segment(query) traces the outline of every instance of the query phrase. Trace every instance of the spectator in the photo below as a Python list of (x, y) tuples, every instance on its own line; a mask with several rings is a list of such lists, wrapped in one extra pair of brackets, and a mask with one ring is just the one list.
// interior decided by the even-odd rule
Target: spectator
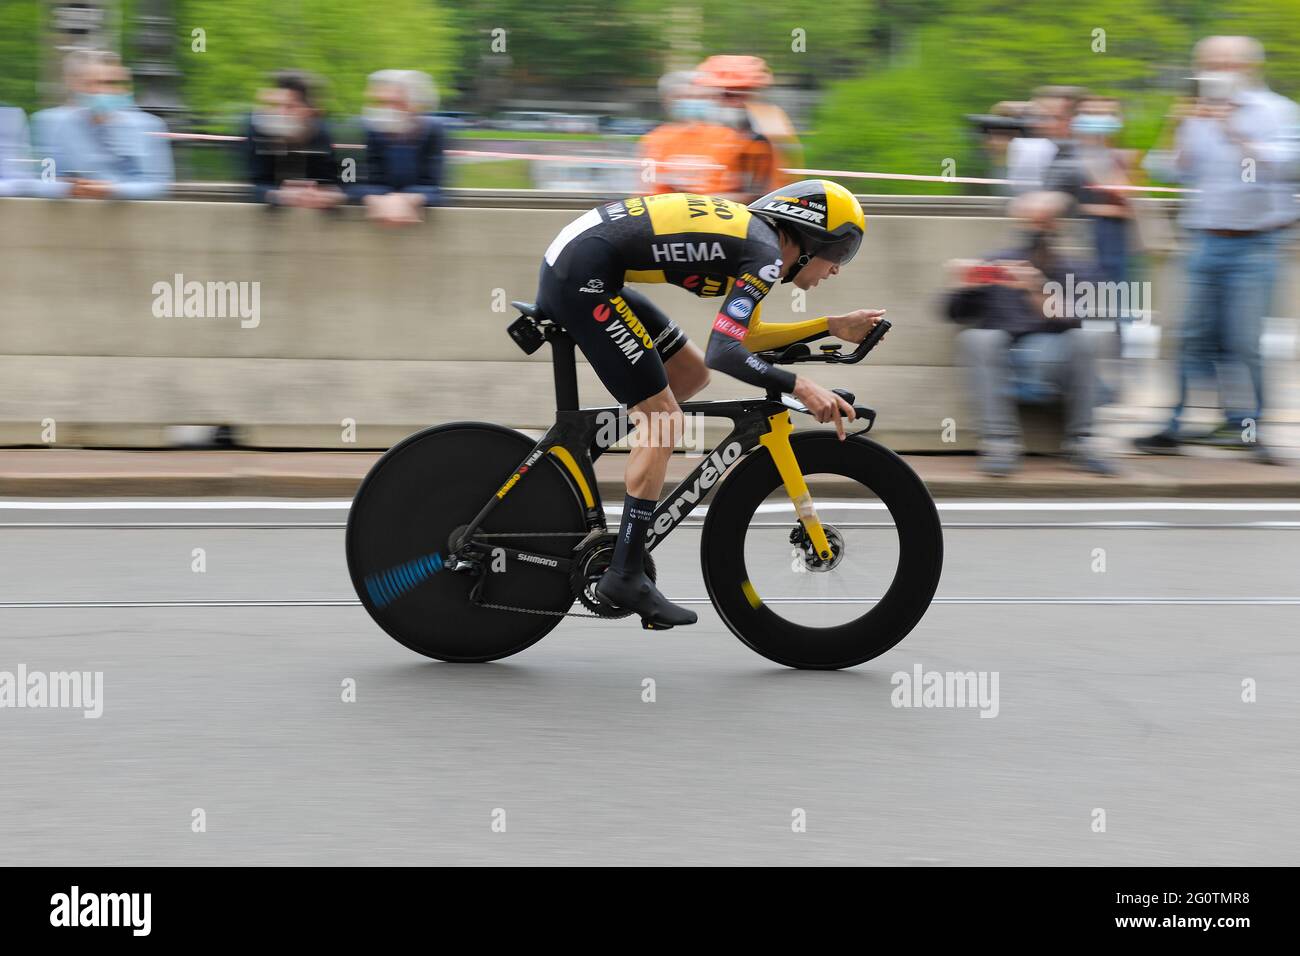
[[(1186, 266), (1188, 279), (1187, 311), (1179, 328), (1178, 399), (1163, 430), (1135, 442), (1146, 453), (1176, 453), (1183, 442), (1251, 450), (1263, 461), (1274, 460), (1255, 432), (1265, 406), (1265, 381), (1260, 349), (1262, 319), (1268, 309), (1280, 258), (1283, 231), (1298, 218), (1293, 198), (1300, 160), (1300, 107), (1268, 89), (1262, 80), (1263, 48), (1254, 38), (1216, 35), (1199, 41), (1193, 53), (1198, 71), (1196, 99), (1178, 104), (1170, 118), (1174, 134), (1173, 148), (1151, 150), (1144, 165), (1158, 178), (1180, 182), (1195, 190), (1186, 196), (1179, 221), (1191, 232), (1192, 246)], [(1217, 377), (1226, 420), (1207, 434), (1185, 438), (1179, 430), (1191, 386)]]
[(955, 260), (949, 264), (956, 287), (947, 295), (947, 317), (968, 327), (958, 335), (959, 350), (968, 369), (970, 393), (978, 415), (982, 471), (1003, 476), (1018, 471), (1023, 450), (1016, 403), (1018, 398), (1063, 398), (1066, 407), (1065, 452), (1074, 466), (1096, 475), (1114, 475), (1115, 467), (1095, 449), (1091, 438), (1093, 415), (1098, 396), (1094, 334), (1081, 329), (1081, 319), (1072, 308), (1047, 308), (1047, 296), (1092, 280), (1093, 270), (1064, 258), (1058, 250), (1056, 237), (1061, 216), (1069, 209), (1068, 195), (1036, 191), (1014, 199), (1011, 213), (1024, 223), (1023, 237), (1016, 247), (979, 261)]
[(1080, 106), (1087, 99), (1087, 91), (1078, 87), (1045, 87), (1036, 98), (1043, 112), (1042, 129), (1053, 145), (1051, 160), (1043, 173), (1042, 188), (1047, 191), (1067, 193), (1073, 201), (1070, 213), (1074, 212), (1083, 199), (1083, 192), (1088, 184), (1088, 177), (1075, 125)]
[(1031, 104), (1027, 101), (1002, 101), (995, 104), (987, 114), (966, 116), (967, 120), (979, 126), (981, 135), (981, 146), (988, 164), (988, 174), (990, 178), (1009, 179), (1009, 162), (1013, 142), (1028, 135), (1032, 121), (1030, 112)]
[[(1112, 147), (1111, 138), (1123, 127), (1118, 101), (1107, 97), (1091, 97), (1082, 102), (1072, 121), (1072, 130), (1076, 142), (1084, 184), (1079, 191), (1080, 210), (1091, 222), (1098, 271), (1103, 282), (1127, 282), (1133, 212), (1126, 191), (1114, 188), (1130, 184), (1130, 155)], [(1125, 316), (1106, 316), (1106, 318), (1129, 319)]]
[(699, 142), (712, 110), (712, 102), (697, 88), (694, 71), (675, 71), (661, 77), (658, 87), (664, 112), (668, 120), (645, 135), (640, 141), (639, 148), (643, 161), (648, 160), (652, 178), (647, 191), (653, 193), (685, 192), (706, 194), (710, 172), (698, 166), (707, 158), (700, 155)]
[(258, 106), (250, 116), (246, 133), (246, 164), (256, 200), (271, 207), (286, 206), (325, 209), (333, 209), (346, 198), (339, 185), (340, 166), (335, 157), (330, 130), (318, 107), (313, 81), (303, 74), (285, 70), (275, 76), (271, 87), (258, 91)]
[(783, 166), (801, 166), (802, 151), (789, 116), (775, 104), (763, 101), (760, 93), (774, 81), (770, 69), (762, 57), (742, 55), (714, 55), (698, 65), (695, 75), (698, 86), (713, 91), (716, 98), (713, 114), (714, 121), (732, 131), (728, 146), (718, 156), (729, 167), (731, 182), (724, 196), (743, 202), (748, 202), (792, 180), (780, 171)]
[(1035, 135), (1018, 137), (1008, 144), (1007, 157), (1008, 178), (1013, 180), (1013, 188), (1018, 192), (1038, 191), (1047, 188), (1048, 174), (1064, 144), (1070, 141), (1070, 127), (1077, 103), (1084, 93), (1079, 87), (1049, 86), (1035, 90), (1029, 114)]
[(348, 191), (364, 203), (369, 218), (386, 225), (421, 222), (423, 207), (439, 204), (444, 166), (445, 133), (439, 120), (427, 114), (437, 108), (437, 90), (428, 74), (412, 70), (383, 70), (370, 75), (366, 95), (368, 104), (363, 115), (366, 126), (366, 180)]
[(166, 196), (173, 179), (173, 164), (164, 121), (136, 107), (131, 96), (131, 75), (114, 53), (77, 50), (65, 61), (64, 80), (71, 97), (67, 104), (35, 113), (31, 120), (37, 160), (53, 159), (54, 180), (40, 194), (78, 198), (156, 199)]
[(0, 105), (0, 197), (6, 196), (27, 195), (32, 172), (30, 165), (30, 148), (26, 116), (20, 108)]
[[(667, 74), (659, 85), (670, 121), (649, 133), (641, 140), (641, 156), (649, 160), (654, 177), (646, 190), (653, 193), (692, 192), (747, 202), (772, 189), (780, 181), (778, 153), (773, 141), (753, 128), (750, 111), (756, 106), (752, 93), (771, 81), (771, 73), (759, 57), (711, 57), (697, 71)], [(770, 120), (776, 115), (766, 111), (763, 116)]]

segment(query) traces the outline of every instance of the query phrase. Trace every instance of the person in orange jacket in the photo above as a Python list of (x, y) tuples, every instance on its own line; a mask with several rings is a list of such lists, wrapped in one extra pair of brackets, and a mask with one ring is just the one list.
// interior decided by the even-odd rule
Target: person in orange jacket
[(724, 91), (715, 85), (702, 83), (698, 74), (689, 71), (665, 75), (659, 86), (670, 121), (653, 130), (641, 141), (641, 157), (651, 161), (643, 167), (642, 180), (648, 194), (682, 192), (720, 196), (742, 202), (750, 201), (780, 182), (776, 172), (776, 151), (765, 137), (755, 134), (724, 98)]
[(761, 57), (737, 55), (717, 55), (708, 58), (696, 68), (697, 83), (703, 88), (712, 90), (717, 104), (714, 114), (717, 121), (734, 129), (747, 144), (737, 154), (741, 167), (738, 171), (761, 193), (792, 181), (794, 177), (780, 170), (803, 166), (802, 149), (793, 125), (788, 116), (779, 106), (762, 98), (762, 92), (772, 84), (772, 73)]

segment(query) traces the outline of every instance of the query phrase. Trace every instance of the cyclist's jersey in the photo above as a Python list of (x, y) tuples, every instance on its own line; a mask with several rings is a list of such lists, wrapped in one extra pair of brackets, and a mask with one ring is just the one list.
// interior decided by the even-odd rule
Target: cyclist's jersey
[[(592, 209), (561, 231), (545, 253), (546, 264), (567, 285), (574, 285), (577, 292), (616, 293), (624, 282), (671, 283), (701, 297), (723, 298), (715, 319), (706, 352), (707, 365), (751, 384), (788, 392), (794, 388), (795, 375), (754, 356), (743, 344), (752, 321), (757, 323), (762, 301), (779, 278), (782, 264), (777, 230), (745, 206), (722, 198), (690, 194), (668, 194), (630, 198)], [(563, 326), (578, 320), (577, 315), (556, 315)]]

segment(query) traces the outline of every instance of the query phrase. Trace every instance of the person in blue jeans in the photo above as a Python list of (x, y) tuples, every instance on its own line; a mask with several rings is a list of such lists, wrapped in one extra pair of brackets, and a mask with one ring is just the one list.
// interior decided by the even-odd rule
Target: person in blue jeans
[[(1191, 236), (1187, 263), (1187, 306), (1178, 335), (1178, 399), (1164, 428), (1135, 442), (1137, 449), (1149, 453), (1176, 453), (1184, 442), (1252, 451), (1262, 461), (1275, 461), (1256, 433), (1266, 406), (1266, 379), (1259, 345), (1263, 319), (1269, 308), (1285, 230), (1297, 220), (1297, 207), (1292, 197), (1300, 174), (1300, 106), (1266, 88), (1260, 75), (1264, 57), (1261, 45), (1249, 37), (1213, 36), (1196, 45), (1197, 98), (1179, 104), (1170, 118), (1176, 135), (1171, 149), (1151, 150), (1145, 164), (1155, 177), (1191, 186), (1179, 220)], [(1223, 422), (1207, 434), (1186, 436), (1180, 427), (1194, 387), (1205, 382), (1217, 383), (1225, 416)]]
[[(1132, 210), (1125, 192), (1117, 188), (1129, 184), (1128, 153), (1115, 148), (1110, 141), (1123, 127), (1118, 101), (1110, 97), (1092, 96), (1083, 102), (1072, 123), (1072, 131), (1080, 143), (1081, 165), (1087, 179), (1077, 198), (1080, 203), (1079, 211), (1089, 219), (1092, 229), (1097, 268), (1102, 281), (1128, 283), (1132, 224)], [(1133, 316), (1126, 314), (1116, 317), (1121, 321), (1129, 321)]]
[[(1253, 447), (1263, 456), (1268, 456), (1257, 436), (1251, 437), (1262, 416), (1265, 385), (1263, 362), (1259, 347), (1262, 319), (1267, 312), (1277, 267), (1279, 236), (1276, 230), (1247, 232), (1239, 235), (1225, 230), (1197, 230), (1187, 262), (1187, 308), (1178, 335), (1178, 398), (1166, 427), (1155, 436), (1137, 441), (1138, 448), (1154, 453), (1176, 447), (1181, 441), (1227, 447)], [(1207, 382), (1218, 382), (1225, 414), (1224, 422), (1208, 435), (1181, 437), (1180, 424), (1195, 386)]]
[(1100, 334), (1082, 327), (1083, 314), (1059, 298), (1063, 291), (1097, 283), (1095, 266), (1067, 259), (1059, 250), (1056, 236), (1061, 216), (1071, 207), (1071, 196), (1062, 192), (1026, 193), (1015, 200), (1010, 211), (1023, 224), (1019, 245), (980, 260), (955, 260), (949, 264), (955, 282), (945, 301), (946, 317), (966, 327), (958, 336), (957, 343), (979, 425), (981, 470), (991, 475), (1006, 476), (1020, 469), (1023, 447), (1017, 402), (1063, 401), (1065, 412), (1065, 455), (1076, 468), (1101, 477), (1116, 474), (1115, 466), (1098, 448), (1092, 434), (1094, 413), (1102, 392), (1096, 369)]

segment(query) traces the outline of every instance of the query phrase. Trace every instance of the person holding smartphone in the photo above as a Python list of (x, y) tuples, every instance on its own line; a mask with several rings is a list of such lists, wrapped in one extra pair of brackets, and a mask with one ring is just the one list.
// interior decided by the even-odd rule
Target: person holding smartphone
[(1049, 401), (1060, 397), (1066, 408), (1064, 453), (1074, 467), (1097, 476), (1112, 476), (1117, 470), (1092, 439), (1093, 417), (1099, 394), (1096, 360), (1099, 350), (1096, 333), (1082, 328), (1082, 314), (1059, 299), (1061, 290), (1096, 280), (1093, 265), (1069, 260), (1060, 250), (1057, 235), (1061, 218), (1073, 203), (1067, 193), (1039, 191), (1024, 194), (1012, 202), (1011, 213), (1022, 224), (1018, 245), (980, 260), (952, 260), (948, 266), (952, 282), (944, 306), (948, 318), (966, 327), (958, 336), (958, 348), (967, 371), (970, 397), (977, 416), (980, 439), (980, 469), (989, 475), (1006, 476), (1020, 470), (1023, 446), (1016, 400)]
[[(1300, 106), (1268, 89), (1262, 78), (1264, 47), (1251, 37), (1213, 35), (1200, 41), (1193, 52), (1197, 68), (1192, 97), (1176, 103), (1167, 123), (1169, 146), (1151, 150), (1143, 164), (1154, 177), (1188, 186), (1179, 221), (1192, 236), (1187, 266), (1186, 310), (1179, 325), (1178, 400), (1161, 431), (1136, 440), (1136, 448), (1147, 453), (1177, 453), (1184, 442), (1244, 450), (1264, 461), (1275, 460), (1257, 433), (1267, 400), (1260, 344), (1263, 317), (1267, 314), (1282, 252), (1283, 232), (1298, 219), (1293, 197), (1300, 174)], [(1184, 435), (1180, 424), (1193, 386), (1207, 382), (1217, 385), (1225, 419), (1207, 434)]]

